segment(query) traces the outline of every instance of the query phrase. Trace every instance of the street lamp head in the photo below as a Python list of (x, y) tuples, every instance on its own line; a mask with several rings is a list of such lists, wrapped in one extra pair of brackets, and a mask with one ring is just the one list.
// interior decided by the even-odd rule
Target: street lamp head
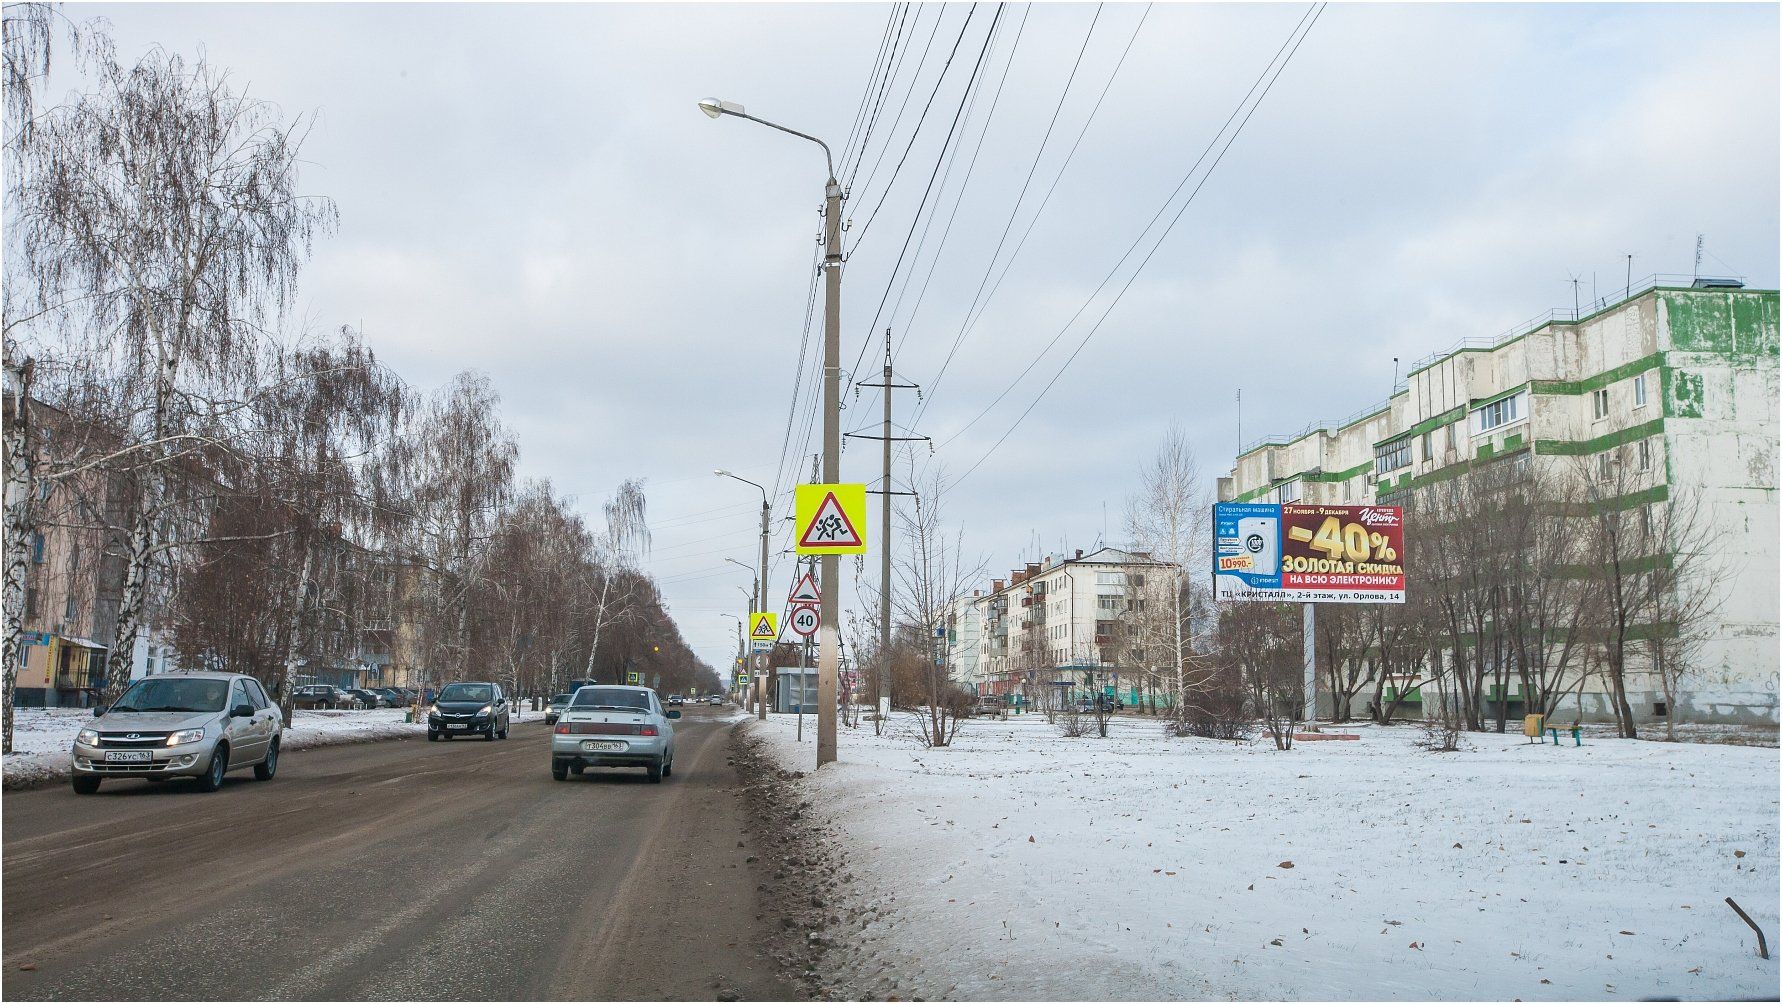
[(710, 118), (716, 119), (725, 114), (743, 115), (743, 105), (708, 97), (700, 100), (698, 104), (700, 110)]
[(715, 476), (731, 476), (730, 472), (725, 469), (715, 469), (713, 472)]

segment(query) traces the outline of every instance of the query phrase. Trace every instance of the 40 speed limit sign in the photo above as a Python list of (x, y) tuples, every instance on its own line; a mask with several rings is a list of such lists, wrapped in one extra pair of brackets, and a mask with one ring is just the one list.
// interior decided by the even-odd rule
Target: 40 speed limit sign
[(810, 637), (816, 633), (820, 625), (819, 609), (815, 605), (801, 604), (792, 608), (788, 616), (788, 624), (792, 631), (802, 637)]

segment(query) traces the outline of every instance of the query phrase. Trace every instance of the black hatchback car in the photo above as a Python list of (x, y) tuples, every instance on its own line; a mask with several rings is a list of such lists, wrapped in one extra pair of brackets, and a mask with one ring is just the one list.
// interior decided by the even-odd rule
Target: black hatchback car
[(451, 683), (441, 689), (429, 710), (428, 721), (428, 740), (433, 741), (477, 734), (488, 741), (507, 738), (510, 725), (510, 708), (500, 684), (488, 682)]

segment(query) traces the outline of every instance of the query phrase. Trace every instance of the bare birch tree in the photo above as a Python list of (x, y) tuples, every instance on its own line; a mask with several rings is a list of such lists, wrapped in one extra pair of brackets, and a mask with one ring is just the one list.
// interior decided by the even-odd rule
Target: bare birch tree
[(1186, 585), (1192, 570), (1209, 567), (1204, 558), (1210, 545), (1211, 508), (1194, 454), (1181, 427), (1171, 426), (1155, 456), (1141, 469), (1139, 490), (1127, 501), (1126, 524), (1134, 547), (1166, 566), (1154, 571), (1171, 579), (1157, 615), (1138, 619), (1145, 627), (1139, 643), (1148, 653), (1161, 648), (1173, 690), (1171, 707), (1178, 718), (1198, 682), (1193, 667), (1192, 611)]

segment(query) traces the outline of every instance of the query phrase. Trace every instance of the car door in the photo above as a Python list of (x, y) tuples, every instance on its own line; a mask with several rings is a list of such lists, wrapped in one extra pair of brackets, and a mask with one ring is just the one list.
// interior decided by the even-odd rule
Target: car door
[(262, 756), (280, 730), (282, 715), (278, 708), (274, 705), (257, 680), (249, 679), (243, 681), (250, 699), (256, 710), (255, 718), (259, 740), (262, 744)]
[(664, 748), (667, 759), (672, 760), (674, 745), (674, 724), (668, 717), (666, 712), (656, 695), (652, 693), (650, 698), (661, 734), (664, 738)]
[(232, 712), (239, 706), (245, 705), (251, 709), (254, 705), (246, 690), (244, 681), (238, 678), (231, 685), (225, 711), (227, 715), (224, 731), (230, 749), (229, 763), (232, 767), (259, 762), (265, 747), (265, 741), (260, 733), (260, 725), (255, 716), (238, 717)]

